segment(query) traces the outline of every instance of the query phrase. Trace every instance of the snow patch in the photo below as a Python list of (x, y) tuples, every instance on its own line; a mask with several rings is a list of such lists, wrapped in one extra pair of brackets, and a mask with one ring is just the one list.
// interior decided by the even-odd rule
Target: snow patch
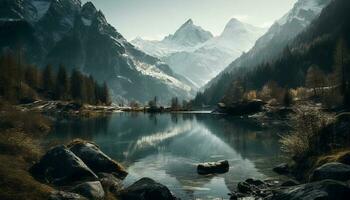
[(50, 1), (40, 0), (35, 0), (31, 2), (33, 3), (32, 4), (35, 8), (37, 12), (36, 13), (35, 21), (37, 21), (41, 19), (47, 12), (50, 7), (51, 4)]
[(83, 17), (81, 19), (84, 25), (87, 26), (91, 26), (92, 22), (90, 19), (87, 19)]

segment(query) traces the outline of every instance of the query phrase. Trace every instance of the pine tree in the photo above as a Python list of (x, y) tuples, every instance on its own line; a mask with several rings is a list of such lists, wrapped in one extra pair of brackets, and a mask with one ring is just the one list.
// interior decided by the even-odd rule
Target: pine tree
[(87, 78), (85, 78), (86, 90), (86, 94), (87, 102), (92, 105), (97, 104), (96, 99), (96, 90), (95, 85), (96, 85), (95, 81), (91, 75)]
[(102, 88), (102, 102), (107, 105), (110, 105), (111, 103), (109, 91), (109, 89), (106, 82), (104, 82)]
[(52, 98), (53, 96), (54, 91), (55, 87), (54, 78), (53, 70), (51, 65), (47, 65), (44, 69), (43, 73), (42, 74), (42, 87), (44, 91), (49, 98)]
[(25, 70), (25, 81), (29, 87), (30, 86), (32, 89), (36, 90), (38, 89), (40, 84), (39, 83), (39, 75), (40, 73), (37, 67), (32, 65), (29, 65)]
[(55, 96), (56, 99), (61, 100), (67, 100), (69, 97), (69, 78), (66, 69), (63, 65), (60, 65), (59, 68), (56, 79)]
[(78, 70), (73, 70), (70, 82), (71, 84), (70, 90), (72, 99), (76, 101), (81, 103), (85, 103), (86, 101), (86, 91), (84, 82), (84, 78), (80, 71), (76, 71)]

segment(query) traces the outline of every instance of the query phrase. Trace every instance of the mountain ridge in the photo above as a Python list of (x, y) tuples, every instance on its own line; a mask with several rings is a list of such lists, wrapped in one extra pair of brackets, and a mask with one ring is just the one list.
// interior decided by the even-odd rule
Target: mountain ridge
[[(169, 42), (169, 36), (160, 41), (151, 41), (143, 40), (139, 38), (135, 40), (131, 41), (135, 46), (151, 55), (158, 57), (165, 62), (176, 72), (186, 77), (194, 83), (197, 87), (201, 87), (209, 80), (217, 75), (220, 71), (237, 57), (250, 48), (258, 37), (266, 30), (238, 21), (237, 19), (230, 19), (221, 35), (213, 37), (205, 41), (194, 46), (185, 46), (173, 42)], [(183, 29), (184, 27), (193, 26), (197, 27), (192, 20), (187, 20), (176, 32)]]
[[(108, 23), (102, 11), (98, 10), (91, 2), (81, 5), (80, 0), (42, 0), (20, 0), (14, 1), (6, 0), (1, 3), (0, 11), (7, 11), (0, 13), (1, 38), (8, 38), (0, 43), (1, 51), (15, 50), (19, 43), (29, 62), (42, 66), (49, 64), (56, 66), (62, 64), (71, 69), (78, 69), (88, 74), (92, 74), (98, 81), (107, 81), (116, 100), (137, 100), (143, 103), (156, 96), (163, 102), (167, 102), (174, 96), (186, 99), (191, 97), (193, 93), (191, 83), (181, 76), (174, 73), (165, 63), (154, 57), (148, 55), (137, 49), (131, 44), (112, 26)], [(37, 8), (43, 8), (45, 12), (39, 12)], [(16, 31), (16, 29), (24, 29), (25, 31)], [(6, 26), (11, 28), (2, 29)], [(41, 19), (37, 18), (40, 14)]]

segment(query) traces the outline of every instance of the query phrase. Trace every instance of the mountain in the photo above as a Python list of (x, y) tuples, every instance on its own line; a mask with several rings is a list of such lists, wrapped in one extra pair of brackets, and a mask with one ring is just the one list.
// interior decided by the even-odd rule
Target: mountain
[(323, 8), (327, 6), (332, 0), (298, 0), (290, 11), (280, 19), (276, 21), (264, 35), (258, 39), (252, 49), (243, 54), (229, 65), (218, 75), (213, 79), (204, 87), (205, 91), (202, 95), (209, 100), (210, 104), (214, 104), (220, 100), (224, 94), (225, 90), (232, 81), (228, 81), (228, 76), (239, 76), (242, 72), (256, 67), (261, 64), (273, 62), (280, 57), (283, 52), (293, 40), (309, 26), (314, 19), (318, 18)]
[(265, 30), (248, 24), (243, 23), (235, 19), (231, 19), (226, 26), (222, 34), (216, 37), (212, 37), (210, 33), (204, 30), (198, 26), (194, 25), (192, 20), (188, 21), (177, 30), (176, 33), (165, 38), (161, 41), (149, 41), (138, 38), (132, 41), (135, 46), (151, 55), (156, 56), (167, 63), (175, 72), (184, 76), (194, 83), (197, 87), (201, 87), (208, 81), (217, 75), (225, 67), (245, 51), (252, 47), (257, 38), (263, 34)]
[(173, 53), (185, 51), (194, 51), (198, 46), (214, 37), (210, 32), (205, 30), (199, 26), (195, 25), (192, 19), (189, 19), (173, 34), (166, 36), (163, 40), (159, 41), (154, 41), (144, 40), (139, 37), (131, 41), (131, 43), (148, 54), (154, 56), (161, 58), (169, 56)]
[(114, 27), (109, 24), (101, 11), (97, 10), (91, 2), (82, 5), (80, 0), (1, 0), (0, 5), (0, 38), (6, 38), (0, 41), (1, 52), (8, 51), (21, 51), (29, 62), (42, 66), (49, 64), (56, 66), (62, 64), (69, 69), (78, 69), (87, 74), (91, 74), (98, 80), (107, 82), (115, 99), (134, 99), (144, 103), (155, 96), (161, 101), (166, 102), (176, 95), (180, 98), (190, 98), (193, 93), (191, 84), (183, 77), (174, 73), (165, 63), (154, 57), (148, 55), (137, 49), (124, 38)]

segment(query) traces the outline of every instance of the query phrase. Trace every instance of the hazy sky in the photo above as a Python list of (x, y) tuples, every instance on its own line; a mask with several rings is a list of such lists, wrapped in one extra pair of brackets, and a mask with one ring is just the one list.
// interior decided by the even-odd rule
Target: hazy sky
[[(91, 0), (98, 9), (102, 10), (110, 23), (117, 28), (120, 33), (129, 40), (133, 39), (138, 36), (148, 39), (160, 39), (169, 34), (174, 32), (189, 18), (193, 19), (195, 24), (199, 25), (205, 29), (210, 31), (215, 35), (220, 34), (228, 21), (234, 17), (242, 21), (258, 26), (266, 27), (270, 25), (276, 20), (283, 16), (293, 5), (298, 0)], [(82, 0), (83, 3), (88, 0)]]

